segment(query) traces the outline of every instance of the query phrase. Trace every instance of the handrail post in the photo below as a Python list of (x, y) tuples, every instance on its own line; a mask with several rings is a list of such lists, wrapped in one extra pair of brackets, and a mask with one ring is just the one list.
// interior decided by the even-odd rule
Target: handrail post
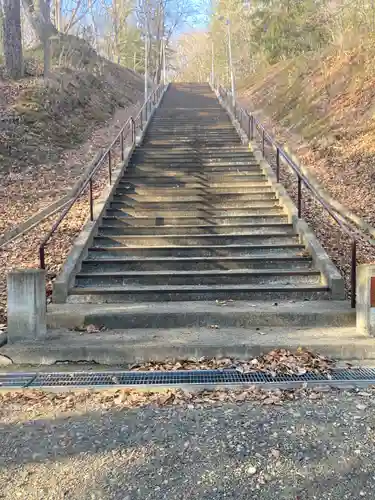
[(280, 182), (280, 152), (279, 147), (277, 147), (276, 158), (276, 172), (277, 182)]
[(120, 137), (121, 153), (121, 161), (124, 161), (124, 132), (122, 128)]
[(262, 129), (262, 153), (264, 159), (265, 156), (265, 131), (263, 127)]
[(135, 122), (133, 118), (134, 117), (130, 117), (131, 126), (131, 130), (132, 144), (136, 143), (135, 142), (136, 135), (135, 128)]
[(298, 175), (298, 218), (301, 218), (302, 212), (302, 181), (300, 175)]
[(110, 149), (108, 152), (108, 165), (109, 181), (109, 185), (113, 184), (112, 183), (112, 153)]
[(90, 177), (89, 182), (89, 195), (90, 213), (90, 221), (92, 221), (94, 220), (93, 207), (93, 188), (92, 177)]
[(39, 251), (40, 267), (41, 269), (45, 269), (45, 252), (44, 245), (43, 245), (39, 247)]
[(352, 240), (351, 249), (351, 307), (354, 308), (356, 307), (356, 275), (357, 247), (357, 241), (355, 238)]

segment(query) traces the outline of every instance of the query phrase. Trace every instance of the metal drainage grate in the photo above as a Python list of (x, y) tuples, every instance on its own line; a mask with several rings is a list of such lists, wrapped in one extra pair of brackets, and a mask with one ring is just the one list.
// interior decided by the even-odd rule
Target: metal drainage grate
[(68, 372), (38, 373), (16, 373), (0, 374), (0, 388), (76, 388), (93, 387), (97, 388), (123, 386), (129, 387), (166, 386), (174, 387), (183, 386), (201, 386), (206, 387), (249, 384), (289, 387), (298, 386), (304, 383), (311, 384), (325, 384), (337, 386), (349, 383), (360, 385), (375, 385), (375, 369), (362, 368), (348, 370), (344, 369), (335, 369), (330, 375), (306, 373), (300, 376), (277, 375), (276, 377), (260, 372), (242, 373), (233, 369), (223, 370), (201, 370), (166, 372), (149, 372), (113, 371), (107, 372)]
[(169, 386), (192, 385), (208, 386), (246, 384), (289, 384), (309, 382), (328, 383), (362, 381), (375, 383), (375, 369), (336, 369), (329, 375), (308, 373), (298, 376), (279, 375), (275, 377), (261, 372), (244, 373), (234, 370), (201, 370), (166, 372), (131, 372), (127, 371), (99, 372), (44, 373), (40, 373), (30, 382), (30, 387), (85, 387), (92, 386), (96, 387), (121, 386)]
[(4, 387), (21, 388), (27, 387), (32, 381), (36, 375), (35, 373), (0, 373), (0, 389)]

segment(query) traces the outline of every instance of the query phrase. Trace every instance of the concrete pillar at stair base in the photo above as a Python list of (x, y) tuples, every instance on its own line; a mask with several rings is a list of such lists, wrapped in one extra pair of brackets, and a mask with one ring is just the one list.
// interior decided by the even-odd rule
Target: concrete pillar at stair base
[(10, 272), (7, 277), (8, 293), (8, 326), (7, 331), (8, 339), (8, 343), (24, 341), (42, 340), (46, 335), (46, 306), (45, 283), (45, 271), (40, 269), (18, 269)]
[(357, 282), (356, 305), (356, 317), (357, 331), (360, 333), (364, 333), (375, 337), (375, 265), (368, 265), (364, 264), (357, 267)]

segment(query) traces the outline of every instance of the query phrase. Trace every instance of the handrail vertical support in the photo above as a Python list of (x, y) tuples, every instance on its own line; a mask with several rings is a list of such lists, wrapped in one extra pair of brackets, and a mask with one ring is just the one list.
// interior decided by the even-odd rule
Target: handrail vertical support
[(263, 127), (262, 132), (262, 153), (264, 159), (265, 157), (265, 131)]
[(108, 152), (108, 167), (109, 181), (109, 185), (113, 184), (112, 183), (112, 153), (110, 149)]
[(89, 195), (90, 213), (90, 221), (92, 221), (94, 220), (93, 207), (93, 186), (92, 179), (90, 176), (89, 185)]
[(300, 176), (298, 176), (298, 218), (301, 218), (302, 216), (302, 180)]
[(131, 124), (131, 129), (132, 145), (134, 145), (136, 137), (135, 121), (134, 121), (133, 117), (130, 118)]
[(124, 132), (122, 129), (120, 137), (121, 149), (121, 160), (123, 163), (124, 159)]
[(41, 246), (39, 249), (40, 267), (41, 269), (45, 269), (45, 251), (44, 246)]
[(357, 268), (356, 270), (357, 258), (357, 240), (353, 238), (351, 246), (351, 307), (354, 308), (356, 307), (356, 274)]
[(276, 153), (276, 173), (277, 181), (279, 184), (280, 180), (280, 151), (278, 147), (277, 146)]

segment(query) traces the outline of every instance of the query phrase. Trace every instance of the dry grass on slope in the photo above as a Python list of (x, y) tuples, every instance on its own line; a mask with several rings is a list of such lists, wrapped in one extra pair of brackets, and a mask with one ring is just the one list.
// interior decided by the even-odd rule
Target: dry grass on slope
[(373, 63), (375, 55), (375, 40), (360, 43), (356, 39), (345, 49), (330, 48), (321, 54), (310, 54), (275, 66), (269, 71), (250, 81), (243, 92), (243, 102), (250, 108), (259, 110), (264, 120), (268, 121), (281, 142), (288, 142), (296, 152), (303, 163), (309, 166), (330, 194), (375, 226), (375, 212), (372, 206), (375, 193), (375, 69)]
[[(375, 52), (375, 40), (348, 40), (345, 48), (329, 47), (324, 53), (301, 56), (291, 61), (283, 61), (246, 82), (241, 93), (242, 105), (258, 113), (262, 120), (281, 144), (288, 144), (303, 164), (314, 173), (324, 188), (335, 198), (375, 227), (375, 211), (373, 207), (375, 192), (375, 71), (373, 63)], [(350, 241), (305, 190), (303, 215), (317, 234), (321, 242), (345, 277), (348, 291), (350, 287)], [(367, 245), (360, 245), (358, 262), (373, 262), (375, 258), (374, 248)], [(296, 183), (293, 175), (284, 170), (282, 180), (292, 197), (296, 200)]]

